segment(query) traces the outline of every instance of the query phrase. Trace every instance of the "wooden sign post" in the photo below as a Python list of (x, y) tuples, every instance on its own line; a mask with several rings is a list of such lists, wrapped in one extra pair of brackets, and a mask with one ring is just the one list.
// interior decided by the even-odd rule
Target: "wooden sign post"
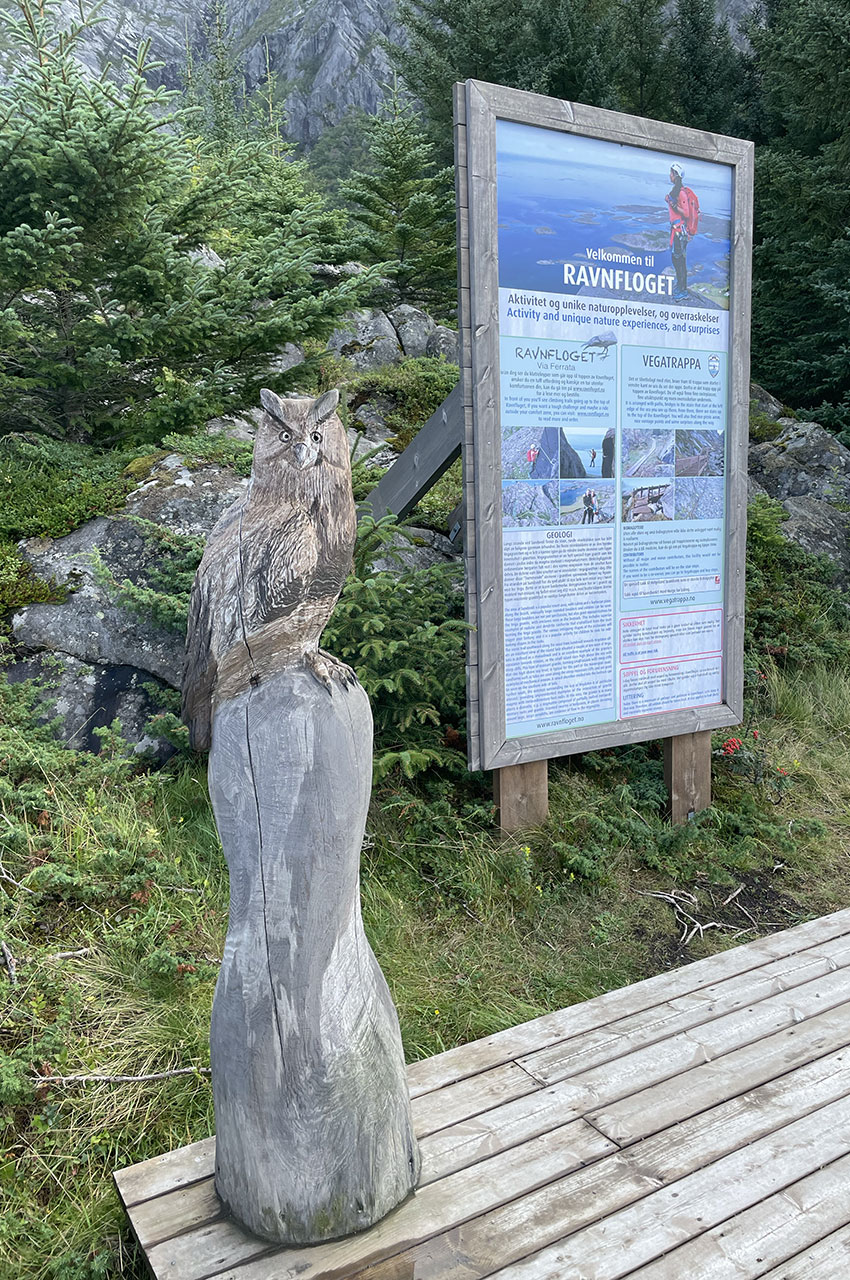
[(468, 660), (469, 767), (491, 769), (505, 831), (541, 821), (546, 812), (545, 763), (548, 758), (662, 737), (673, 822), (686, 820), (710, 802), (710, 731), (739, 723), (743, 705), (743, 633), (753, 144), (471, 80), (454, 88), (458, 227), (467, 615), (471, 627)]

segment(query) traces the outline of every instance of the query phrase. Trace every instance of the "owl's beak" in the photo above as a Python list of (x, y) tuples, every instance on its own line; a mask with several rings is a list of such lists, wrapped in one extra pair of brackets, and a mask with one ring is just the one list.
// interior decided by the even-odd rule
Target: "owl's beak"
[(318, 456), (318, 450), (303, 442), (300, 442), (294, 445), (293, 451), (299, 468), (304, 469), (313, 464)]

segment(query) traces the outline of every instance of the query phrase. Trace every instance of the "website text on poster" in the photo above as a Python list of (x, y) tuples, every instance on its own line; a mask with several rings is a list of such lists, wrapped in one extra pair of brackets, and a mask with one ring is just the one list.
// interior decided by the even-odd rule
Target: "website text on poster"
[(729, 306), (732, 169), (728, 165), (498, 119), (497, 136), (502, 523), (507, 739), (723, 702), (724, 587), (729, 371)]

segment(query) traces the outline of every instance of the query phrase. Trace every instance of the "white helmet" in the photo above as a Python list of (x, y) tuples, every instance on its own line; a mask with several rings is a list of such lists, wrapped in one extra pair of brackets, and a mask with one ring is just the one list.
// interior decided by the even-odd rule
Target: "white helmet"
[(673, 162), (670, 167), (670, 171), (676, 174), (680, 179), (684, 179), (684, 171), (682, 165), (677, 162)]

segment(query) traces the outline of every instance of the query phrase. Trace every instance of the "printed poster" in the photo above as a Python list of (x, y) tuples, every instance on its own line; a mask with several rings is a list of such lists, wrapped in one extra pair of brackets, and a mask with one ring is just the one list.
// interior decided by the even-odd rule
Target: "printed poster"
[(723, 666), (730, 255), (732, 169), (722, 164), (497, 120), (502, 523), (504, 588), (506, 736), (512, 738), (720, 703), (723, 699)]

